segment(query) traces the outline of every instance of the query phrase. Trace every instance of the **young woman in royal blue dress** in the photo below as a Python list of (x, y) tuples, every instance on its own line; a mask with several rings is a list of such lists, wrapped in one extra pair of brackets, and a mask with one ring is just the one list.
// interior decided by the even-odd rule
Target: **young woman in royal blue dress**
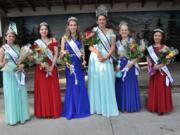
[(66, 62), (66, 70), (65, 68), (66, 76), (66, 92), (62, 116), (66, 117), (68, 119), (77, 118), (81, 118), (86, 117), (90, 115), (89, 99), (88, 97), (87, 90), (85, 82), (85, 74), (83, 69), (81, 67), (87, 63), (83, 61), (84, 57), (82, 51), (81, 51), (83, 44), (82, 46), (81, 38), (78, 27), (78, 22), (77, 18), (73, 17), (70, 17), (67, 22), (67, 29), (65, 34), (62, 38), (61, 45), (61, 52), (63, 56), (67, 53), (71, 56), (71, 60), (70, 62)]
[(116, 78), (115, 86), (116, 88), (116, 97), (119, 110), (120, 110), (123, 112), (136, 112), (140, 111), (141, 107), (140, 95), (139, 92), (137, 76), (136, 71), (137, 70), (135, 64), (137, 63), (138, 59), (138, 58), (131, 60), (128, 59), (127, 50), (128, 45), (132, 43), (133, 41), (133, 39), (129, 37), (129, 31), (128, 24), (125, 22), (121, 22), (119, 26), (119, 30), (120, 38), (119, 42), (120, 44), (117, 51), (118, 51), (118, 55), (120, 56), (119, 60), (120, 64), (120, 68), (116, 70), (122, 70), (122, 77), (120, 78)]

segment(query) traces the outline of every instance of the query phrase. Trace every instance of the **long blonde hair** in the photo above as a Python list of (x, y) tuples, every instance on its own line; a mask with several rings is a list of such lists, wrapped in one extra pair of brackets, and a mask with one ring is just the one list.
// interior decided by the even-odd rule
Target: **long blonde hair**
[(75, 17), (70, 17), (69, 19), (68, 17), (67, 23), (65, 36), (69, 41), (71, 38), (71, 33), (69, 29), (68, 28), (70, 22), (72, 21), (76, 22), (77, 26), (77, 32), (76, 30), (77, 40), (81, 40), (80, 27), (79, 29), (78, 23), (78, 19)]

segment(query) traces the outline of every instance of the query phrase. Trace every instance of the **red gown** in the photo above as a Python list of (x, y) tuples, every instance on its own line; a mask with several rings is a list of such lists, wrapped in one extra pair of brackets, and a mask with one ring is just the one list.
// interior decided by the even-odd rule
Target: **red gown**
[[(42, 68), (41, 70), (40, 65), (37, 64), (35, 68), (34, 88), (34, 106), (35, 116), (41, 118), (56, 118), (60, 117), (62, 109), (62, 105), (61, 98), (59, 81), (57, 69), (55, 66), (52, 72), (52, 75), (46, 78), (46, 73)], [(58, 44), (59, 43), (55, 42), (52, 41), (49, 45), (48, 43), (48, 47), (53, 53), (54, 51), (54, 46), (57, 46)], [(52, 63), (47, 56), (46, 60), (50, 66)], [(34, 43), (33, 48), (37, 48), (37, 44), (35, 44)]]
[[(166, 74), (162, 71), (156, 70), (154, 74), (155, 75), (150, 76), (148, 91), (147, 105), (147, 109), (152, 112), (165, 113), (171, 112), (173, 109), (173, 103), (172, 99), (171, 86), (166, 86), (165, 79), (166, 81)], [(161, 46), (160, 48), (154, 48), (155, 51), (157, 55), (159, 51), (159, 50), (165, 46)]]

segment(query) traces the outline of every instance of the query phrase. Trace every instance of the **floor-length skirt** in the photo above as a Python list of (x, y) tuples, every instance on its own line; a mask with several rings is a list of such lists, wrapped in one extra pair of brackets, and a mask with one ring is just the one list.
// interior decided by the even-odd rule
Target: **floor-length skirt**
[[(128, 70), (128, 71), (125, 77), (120, 78), (116, 78), (116, 84), (115, 82), (116, 90), (116, 98), (119, 110), (121, 110), (123, 112), (135, 112), (140, 111), (141, 107), (140, 93), (139, 92), (137, 76), (135, 73), (135, 65)], [(121, 66), (121, 70), (125, 67), (128, 61), (129, 60), (125, 57), (123, 57), (119, 60), (121, 61), (120, 66)]]
[[(68, 70), (66, 67), (66, 77), (67, 81), (66, 86), (66, 92), (64, 104), (62, 116), (66, 117), (68, 119), (77, 118), (81, 118), (86, 117), (90, 115), (90, 109), (88, 93), (86, 86), (85, 80), (85, 76), (84, 71), (80, 69), (81, 65), (79, 63), (79, 66), (75, 66), (75, 74), (70, 74), (69, 68)], [(76, 78), (75, 76), (76, 73)]]
[(149, 84), (148, 92), (147, 105), (147, 109), (152, 112), (165, 113), (171, 112), (173, 109), (173, 103), (172, 99), (171, 86), (166, 86), (165, 79), (166, 81), (166, 77), (165, 73), (158, 71), (156, 71), (156, 73), (150, 77)]
[(51, 74), (47, 78), (46, 76), (46, 72), (42, 69), (41, 69), (39, 65), (36, 65), (35, 70), (34, 88), (35, 88), (34, 98), (35, 102), (35, 116), (41, 118), (56, 118), (60, 117), (60, 116), (62, 109), (61, 99), (60, 92), (59, 80), (58, 77), (57, 69), (55, 66)]
[(11, 71), (4, 71), (3, 74), (3, 85), (4, 95), (5, 113), (5, 122), (10, 125), (13, 125), (19, 123), (23, 123), (28, 120), (29, 120), (30, 117), (29, 112), (28, 98), (27, 93), (26, 86), (21, 86), (23, 85), (18, 84), (15, 76), (15, 72)]
[[(119, 113), (117, 106), (115, 95), (115, 75), (113, 67), (113, 65), (110, 61), (109, 59), (104, 62), (99, 62), (99, 61), (96, 54), (92, 52), (90, 56), (88, 68), (88, 79), (89, 77), (88, 83), (88, 87), (90, 102), (90, 108), (91, 114), (97, 113), (95, 114), (101, 114), (108, 117), (111, 116), (117, 116)], [(101, 49), (101, 54), (104, 56), (108, 55), (107, 54), (106, 50), (102, 49), (103, 47)]]

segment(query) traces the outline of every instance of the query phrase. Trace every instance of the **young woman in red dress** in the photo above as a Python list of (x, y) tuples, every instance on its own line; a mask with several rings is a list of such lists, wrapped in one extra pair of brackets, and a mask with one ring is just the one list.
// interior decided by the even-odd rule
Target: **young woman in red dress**
[(40, 63), (36, 64), (35, 70), (34, 87), (34, 106), (35, 116), (39, 118), (56, 118), (60, 117), (61, 112), (62, 108), (59, 80), (58, 76), (58, 72), (55, 64), (57, 59), (58, 53), (58, 43), (55, 38), (51, 37), (49, 25), (44, 22), (39, 25), (38, 29), (39, 35), (39, 39), (37, 39), (32, 47), (33, 48), (37, 48), (39, 47), (43, 49), (47, 49), (48, 54), (46, 58), (46, 61), (49, 65), (44, 68), (42, 68), (42, 63)]
[[(158, 56), (159, 51), (163, 48), (168, 46), (163, 44), (164, 36), (164, 32), (160, 29), (155, 29), (153, 32), (153, 45), (149, 47), (148, 48), (148, 57), (147, 59), (148, 63), (148, 67), (150, 67), (151, 71), (149, 83), (148, 92), (147, 105), (147, 109), (151, 112), (156, 112), (160, 115), (163, 115), (164, 113), (168, 113), (172, 111), (173, 109), (173, 105), (171, 89), (171, 83), (167, 84), (168, 74), (161, 68), (167, 65), (162, 63), (160, 64), (155, 64), (154, 60), (153, 51), (156, 56)], [(150, 47), (152, 48), (152, 52), (150, 51)], [(169, 75), (171, 76), (170, 73)]]

